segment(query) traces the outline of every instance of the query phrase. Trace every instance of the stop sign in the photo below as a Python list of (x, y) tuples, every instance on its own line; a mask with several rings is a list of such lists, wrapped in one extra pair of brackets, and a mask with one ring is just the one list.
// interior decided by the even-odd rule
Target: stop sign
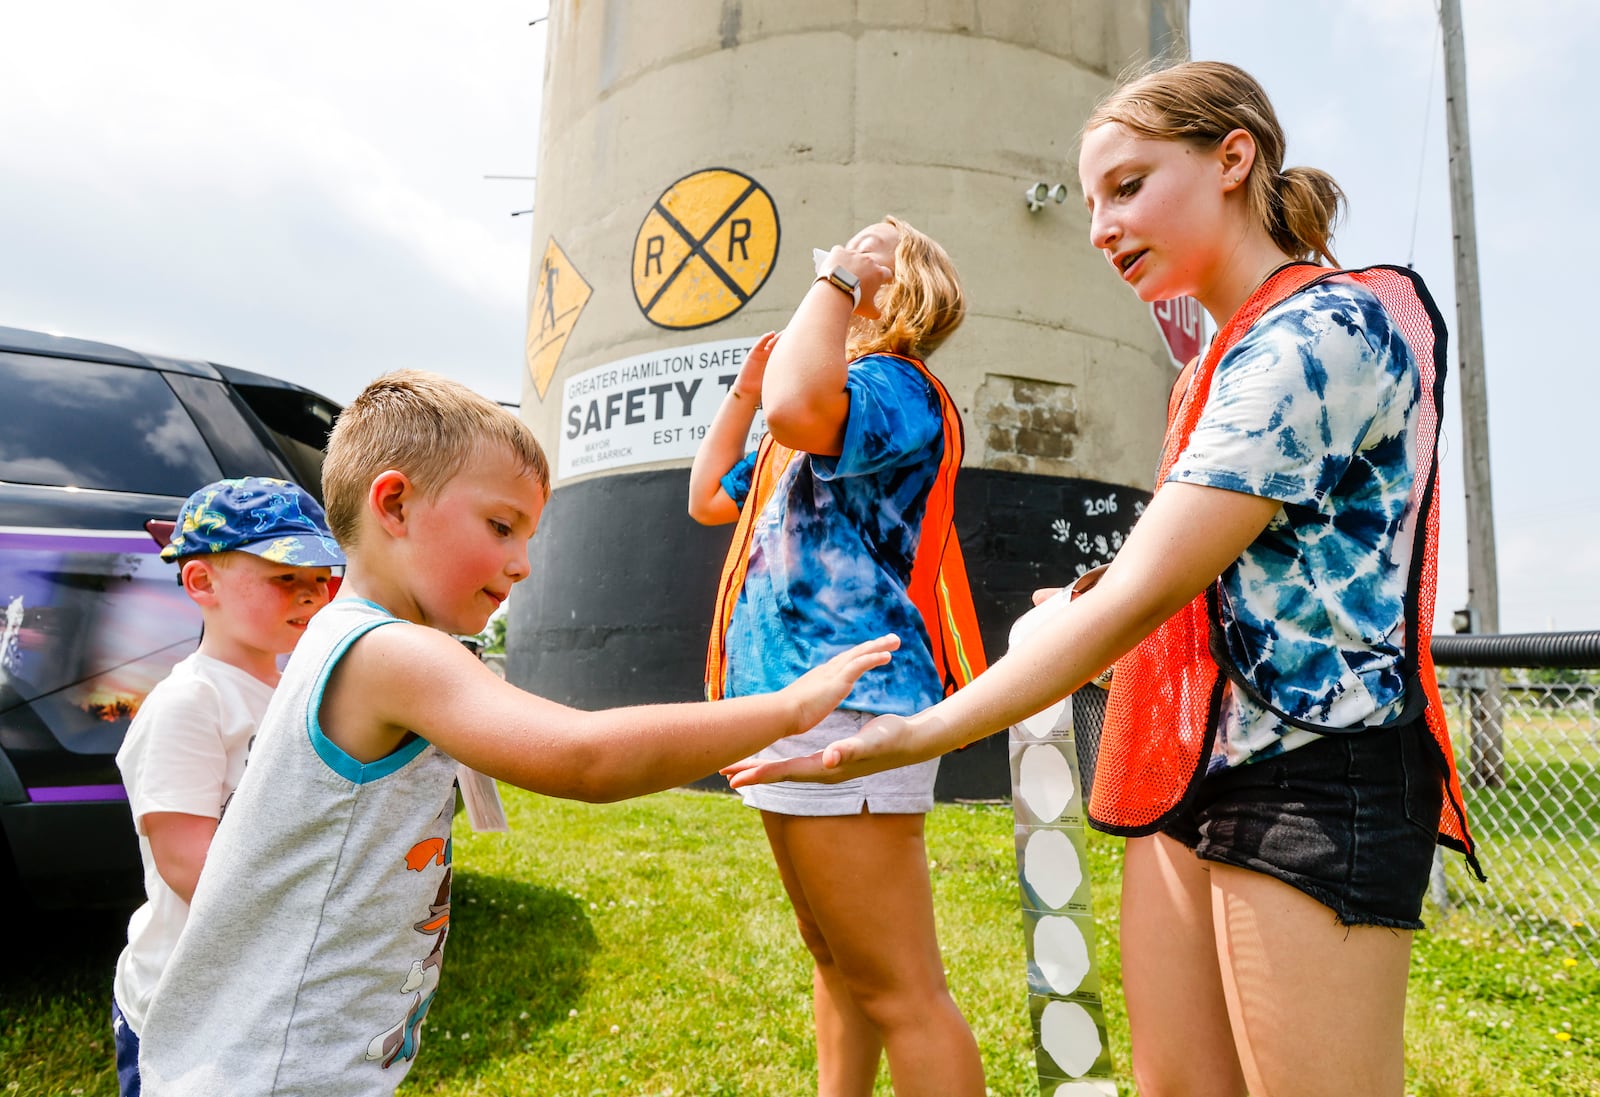
[(1200, 353), (1202, 342), (1202, 308), (1192, 297), (1179, 297), (1173, 299), (1151, 303), (1152, 313), (1175, 365), (1180, 369)]

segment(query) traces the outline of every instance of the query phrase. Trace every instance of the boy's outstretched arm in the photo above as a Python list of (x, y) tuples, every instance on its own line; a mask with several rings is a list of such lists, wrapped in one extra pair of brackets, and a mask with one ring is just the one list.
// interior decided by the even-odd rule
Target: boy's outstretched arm
[(494, 777), (543, 794), (596, 802), (617, 800), (677, 786), (705, 776), (782, 738), (811, 728), (842, 702), (862, 673), (887, 663), (899, 640), (889, 635), (851, 648), (776, 693), (704, 703), (646, 705), (589, 712), (561, 705), (502, 682), (455, 639), (429, 628), (403, 623), (374, 629), (352, 645), (330, 680), (319, 716), (324, 734), (357, 760), (367, 762), (385, 756), (414, 732), (465, 765)]

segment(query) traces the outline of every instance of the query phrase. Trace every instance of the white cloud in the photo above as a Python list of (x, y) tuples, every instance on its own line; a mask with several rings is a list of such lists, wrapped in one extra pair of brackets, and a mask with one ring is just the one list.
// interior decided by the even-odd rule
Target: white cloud
[(517, 394), (528, 249), (526, 225), (506, 215), (526, 206), (530, 185), (484, 181), (484, 173), (533, 173), (543, 33), (508, 6), (297, 2), (245, 8), (168, 1), (154, 4), (30, 5), (8, 17), (9, 63), (0, 74), (0, 131), (7, 139), (8, 172), (0, 187), (6, 209), (31, 211), (27, 222), (0, 223), (0, 241), (9, 255), (37, 254), (37, 262), (0, 273), (1, 323), (53, 328), (266, 369), (346, 398), (371, 374), (394, 364), (450, 369), (492, 396)]

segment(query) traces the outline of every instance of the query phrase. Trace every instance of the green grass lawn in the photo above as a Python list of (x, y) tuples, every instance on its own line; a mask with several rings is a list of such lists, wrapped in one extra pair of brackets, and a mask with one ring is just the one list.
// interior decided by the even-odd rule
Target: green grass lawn
[[(765, 847), (757, 816), (726, 795), (677, 791), (606, 808), (573, 804), (506, 790), (511, 835), (462, 835), (457, 842), (454, 919), (441, 993), (428, 1019), (423, 1052), (402, 1093), (510, 1097), (800, 1095), (813, 1091), (808, 964)], [(1453, 916), (1418, 938), (1411, 984), (1408, 1093), (1421, 1097), (1450, 1095), (1588, 1097), (1600, 1092), (1600, 971), (1558, 943), (1519, 944), (1468, 913)], [(950, 982), (979, 1039), (992, 1092), (1007, 1097), (1036, 1094), (1024, 996), (1025, 976), (1009, 807), (941, 806), (928, 818), (929, 855)], [(109, 983), (124, 921), (106, 917), (14, 919), (0, 982), (0, 1096), (114, 1095), (109, 1032)], [(1113, 1053), (1127, 1094), (1128, 1047), (1117, 971), (1116, 904), (1121, 842), (1093, 835), (1090, 864), (1101, 928), (1098, 943)]]

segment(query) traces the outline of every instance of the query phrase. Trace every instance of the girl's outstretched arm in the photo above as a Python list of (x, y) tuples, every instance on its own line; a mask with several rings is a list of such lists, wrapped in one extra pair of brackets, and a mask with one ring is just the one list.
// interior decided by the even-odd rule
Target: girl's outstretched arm
[(1021, 646), (1013, 649), (965, 688), (914, 717), (880, 716), (860, 732), (813, 755), (782, 762), (739, 763), (724, 770), (734, 786), (803, 779), (832, 783), (932, 758), (1006, 727), (1044, 709), (1089, 681), (1206, 588), (1264, 529), (1281, 506), (1276, 500), (1174, 481), (1159, 491), (1099, 583), (1071, 603), (1061, 603)]
[(708, 431), (697, 450), (691, 469), (688, 512), (695, 521), (705, 525), (725, 524), (737, 520), (740, 508), (721, 485), (721, 478), (741, 460), (754, 414), (762, 399), (763, 378), (768, 360), (780, 333), (768, 332), (759, 338), (746, 358), (733, 385), (719, 407)]

